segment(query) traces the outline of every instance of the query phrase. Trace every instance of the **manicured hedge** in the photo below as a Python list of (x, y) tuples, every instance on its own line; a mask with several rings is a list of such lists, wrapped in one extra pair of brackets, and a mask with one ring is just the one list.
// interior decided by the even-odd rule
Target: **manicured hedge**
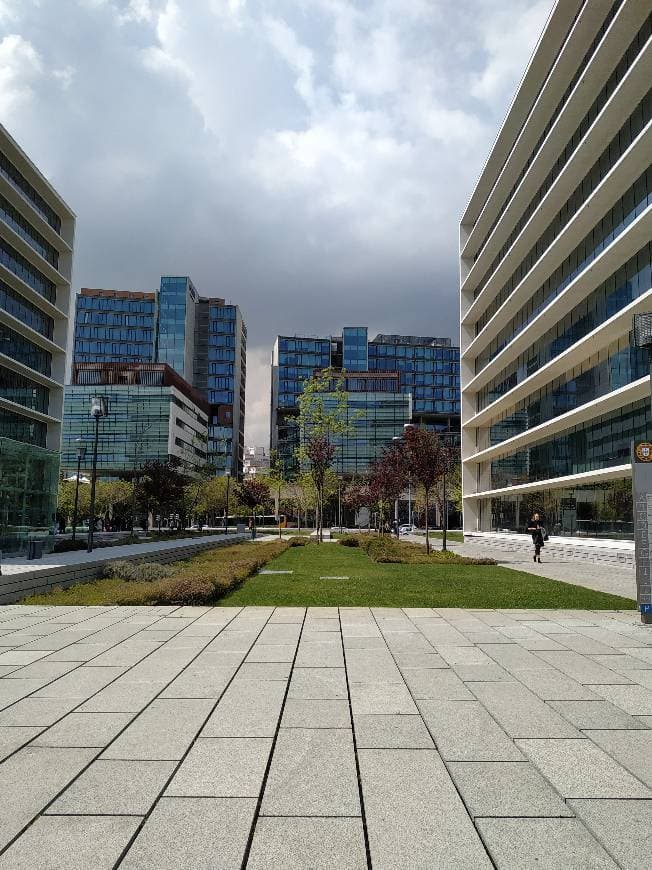
[(431, 549), (429, 556), (426, 552), (424, 545), (402, 541), (388, 535), (384, 536), (369, 534), (361, 535), (347, 535), (340, 539), (339, 543), (345, 546), (353, 547), (358, 546), (364, 549), (372, 561), (379, 563), (423, 564), (455, 564), (478, 565), (493, 565), (497, 564), (494, 559), (476, 558), (461, 556), (450, 550)]

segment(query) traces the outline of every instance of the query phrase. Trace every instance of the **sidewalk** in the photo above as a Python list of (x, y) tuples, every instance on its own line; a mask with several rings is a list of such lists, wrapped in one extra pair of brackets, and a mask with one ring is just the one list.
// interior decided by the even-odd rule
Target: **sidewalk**
[(652, 630), (630, 612), (390, 608), (26, 607), (0, 607), (0, 792), (9, 796), (0, 819), (0, 870), (110, 870), (197, 870), (220, 867), (230, 870), (433, 870), (581, 870), (646, 870), (649, 866), (652, 805)]

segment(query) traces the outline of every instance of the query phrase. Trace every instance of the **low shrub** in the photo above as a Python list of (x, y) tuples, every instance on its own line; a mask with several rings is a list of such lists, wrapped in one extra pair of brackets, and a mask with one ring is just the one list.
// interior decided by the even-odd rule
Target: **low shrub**
[(109, 578), (118, 578), (130, 582), (145, 582), (150, 583), (154, 581), (169, 577), (178, 572), (178, 566), (166, 565), (154, 562), (146, 562), (138, 563), (126, 560), (117, 560), (106, 565), (103, 571), (103, 576)]
[(53, 553), (61, 553), (88, 549), (87, 548), (87, 541), (80, 539), (73, 541), (70, 539), (63, 539), (59, 540), (55, 540), (53, 548)]
[(360, 542), (358, 537), (354, 535), (348, 534), (344, 534), (338, 539), (338, 543), (343, 546), (355, 548), (360, 547)]
[(389, 536), (364, 535), (354, 536), (358, 544), (348, 544), (348, 546), (359, 546), (363, 548), (371, 560), (378, 563), (421, 564), (448, 564), (485, 565), (493, 565), (497, 564), (493, 559), (469, 557), (462, 556), (450, 550), (431, 549), (431, 554), (427, 554), (424, 545), (397, 540)]
[(116, 598), (116, 603), (122, 605), (197, 605), (213, 603), (228, 592), (236, 588), (268, 562), (288, 549), (290, 543), (283, 541), (240, 544), (207, 551), (186, 562), (164, 567), (171, 569), (172, 576), (146, 583), (128, 582), (121, 587)]
[(302, 537), (298, 536), (294, 536), (286, 540), (290, 547), (304, 547), (309, 543), (309, 539)]

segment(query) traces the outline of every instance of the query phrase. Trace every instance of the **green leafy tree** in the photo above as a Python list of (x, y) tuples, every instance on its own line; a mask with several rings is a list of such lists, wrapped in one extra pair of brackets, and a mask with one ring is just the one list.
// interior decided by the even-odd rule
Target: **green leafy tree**
[(298, 453), (299, 462), (309, 471), (315, 491), (317, 542), (323, 541), (323, 520), (326, 492), (327, 474), (331, 468), (336, 454), (336, 439), (343, 437), (349, 430), (350, 426), (348, 411), (348, 393), (344, 390), (344, 374), (329, 368), (316, 373), (304, 383), (302, 392), (298, 399), (299, 409), (298, 419), (301, 441)]
[(253, 532), (255, 538), (256, 522), (256, 512), (262, 512), (270, 501), (270, 490), (268, 485), (263, 479), (255, 477), (249, 477), (236, 487), (237, 496), (244, 506), (250, 509), (252, 513)]
[(175, 513), (183, 514), (185, 488), (189, 482), (189, 478), (179, 470), (180, 464), (178, 460), (172, 459), (166, 462), (154, 461), (148, 462), (143, 465), (141, 482), (140, 486), (143, 498), (149, 511), (159, 516), (159, 531), (161, 527), (163, 517)]

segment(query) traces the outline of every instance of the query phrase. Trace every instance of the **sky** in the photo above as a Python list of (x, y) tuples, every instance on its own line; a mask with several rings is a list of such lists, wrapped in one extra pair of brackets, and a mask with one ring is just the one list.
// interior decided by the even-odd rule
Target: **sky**
[(0, 0), (0, 119), (77, 214), (73, 287), (154, 290), (162, 274), (190, 275), (203, 296), (221, 296), (240, 305), (248, 327), (246, 444), (265, 445), (269, 442), (269, 363), (276, 334), (338, 335), (344, 325), (367, 325), (371, 332), (458, 336), (458, 223), (553, 3), (547, 0)]

